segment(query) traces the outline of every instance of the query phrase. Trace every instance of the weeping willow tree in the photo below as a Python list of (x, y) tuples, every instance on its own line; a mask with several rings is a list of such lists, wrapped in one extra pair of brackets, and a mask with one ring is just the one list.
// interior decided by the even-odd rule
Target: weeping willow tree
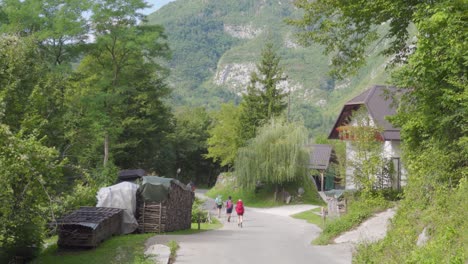
[(239, 184), (245, 188), (254, 188), (258, 182), (276, 186), (276, 190), (275, 197), (279, 187), (285, 184), (294, 182), (303, 183), (307, 175), (308, 153), (305, 148), (308, 137), (307, 129), (302, 125), (297, 123), (288, 123), (283, 120), (274, 119), (259, 129), (257, 136), (250, 141), (246, 147), (240, 148), (235, 163), (235, 170), (239, 180)]

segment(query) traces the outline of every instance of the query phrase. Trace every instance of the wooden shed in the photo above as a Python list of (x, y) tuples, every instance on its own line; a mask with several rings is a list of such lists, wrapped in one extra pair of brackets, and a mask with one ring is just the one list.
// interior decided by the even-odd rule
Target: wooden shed
[(120, 234), (123, 209), (101, 207), (81, 207), (80, 209), (76, 210), (57, 221), (58, 227), (58, 246), (63, 247), (95, 247), (103, 241), (114, 235)]
[(137, 220), (139, 225), (138, 230), (143, 233), (153, 232), (157, 233), (188, 229), (191, 229), (191, 218), (192, 206), (194, 199), (194, 193), (188, 188), (176, 179), (153, 176), (143, 176), (142, 183), (137, 193)]

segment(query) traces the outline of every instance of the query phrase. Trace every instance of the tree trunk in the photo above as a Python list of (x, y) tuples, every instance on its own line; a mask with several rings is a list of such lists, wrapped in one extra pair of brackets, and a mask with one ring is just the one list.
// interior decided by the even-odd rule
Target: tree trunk
[(104, 145), (104, 155), (103, 166), (106, 167), (109, 157), (109, 138), (107, 133), (105, 134)]

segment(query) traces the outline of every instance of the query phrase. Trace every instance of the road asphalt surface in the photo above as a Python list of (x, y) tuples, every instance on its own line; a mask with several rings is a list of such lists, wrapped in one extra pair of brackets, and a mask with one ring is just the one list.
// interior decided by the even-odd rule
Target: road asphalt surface
[[(263, 263), (270, 264), (289, 263), (346, 264), (351, 263), (352, 253), (352, 245), (347, 243), (323, 246), (311, 245), (311, 241), (319, 235), (320, 230), (317, 226), (307, 223), (303, 220), (295, 219), (288, 215), (301, 211), (311, 209), (315, 206), (287, 206), (268, 209), (245, 208), (243, 228), (237, 226), (237, 217), (234, 212), (231, 222), (227, 222), (224, 209), (220, 219), (224, 226), (220, 229), (189, 235), (158, 235), (149, 239), (146, 244), (148, 246), (156, 244), (166, 244), (171, 240), (178, 241), (180, 248), (177, 253), (176, 263), (213, 264), (223, 263), (230, 264), (242, 263), (240, 264)], [(212, 199), (208, 199), (205, 205), (211, 212), (213, 216), (217, 215), (217, 211), (213, 209), (214, 203)], [(198, 192), (196, 196), (203, 196), (203, 192)]]

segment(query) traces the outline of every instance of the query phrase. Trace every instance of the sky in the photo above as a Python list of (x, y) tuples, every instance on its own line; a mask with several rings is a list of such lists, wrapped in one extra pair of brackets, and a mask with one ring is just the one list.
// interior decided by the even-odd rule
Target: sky
[(157, 10), (166, 4), (170, 2), (175, 1), (176, 0), (145, 0), (153, 7), (144, 10), (143, 13), (147, 15), (148, 15)]

